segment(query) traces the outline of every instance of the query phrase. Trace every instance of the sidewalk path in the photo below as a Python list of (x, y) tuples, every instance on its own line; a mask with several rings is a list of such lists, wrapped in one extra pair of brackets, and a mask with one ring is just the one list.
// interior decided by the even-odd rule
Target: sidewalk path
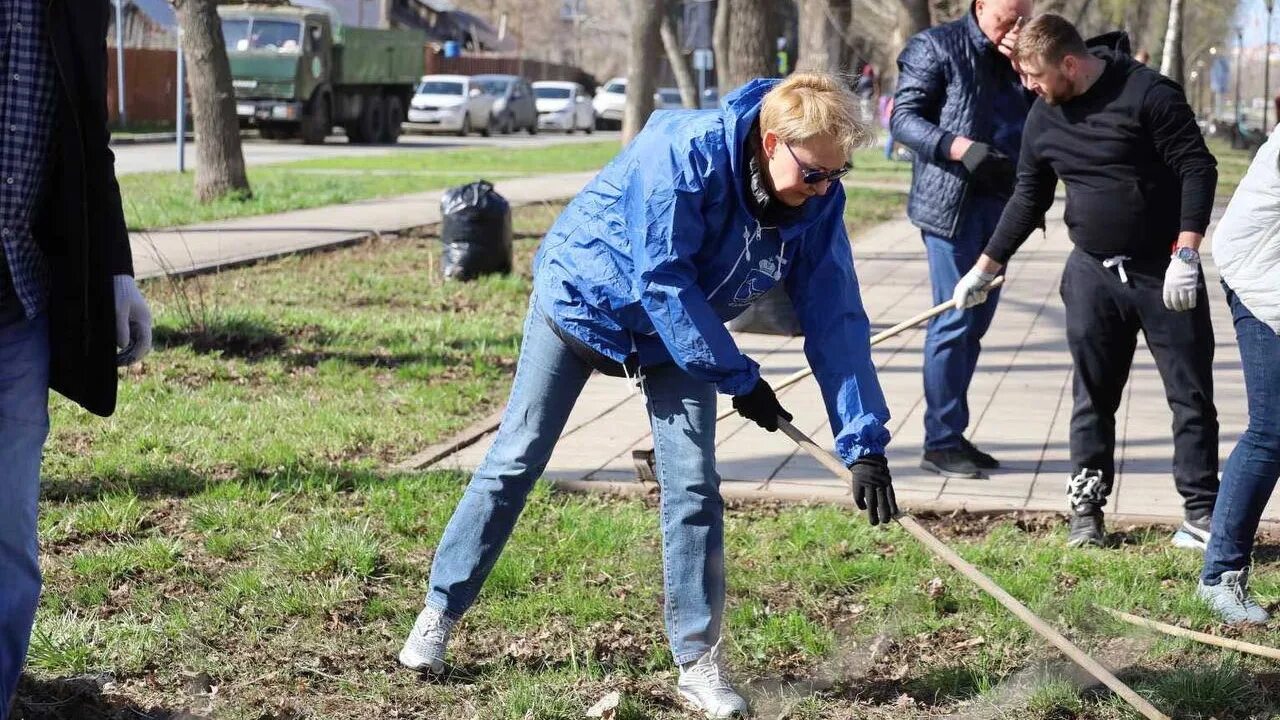
[[(890, 461), (901, 503), (910, 509), (938, 509), (1064, 511), (1064, 483), (1071, 468), (1066, 439), (1071, 407), (1071, 364), (1067, 349), (1058, 283), (1069, 245), (1060, 214), (1051, 217), (1047, 236), (1037, 232), (1014, 259), (995, 323), (986, 338), (981, 364), (971, 389), (971, 439), (1005, 463), (989, 480), (947, 480), (918, 469), (923, 440), (921, 361), (923, 329), (902, 333), (873, 350), (892, 415)], [(643, 491), (632, 466), (631, 450), (652, 447), (643, 401), (623, 380), (596, 376), (588, 384), (546, 472), (547, 478), (568, 486)], [(1140, 340), (1125, 398), (1117, 417), (1118, 479), (1108, 511), (1124, 515), (1172, 519), (1181, 517), (1181, 503), (1171, 479), (1171, 416), (1151, 354)], [(849, 502), (848, 482), (834, 478), (780, 433), (766, 433), (734, 416), (718, 425), (717, 458), (725, 495)], [(932, 305), (925, 258), (918, 231), (905, 221), (894, 221), (853, 239), (864, 301), (876, 332)], [(1217, 341), (1216, 398), (1220, 413), (1223, 462), (1246, 423), (1245, 398), (1237, 348), (1214, 267), (1206, 266)], [(768, 378), (775, 381), (806, 365), (801, 338), (738, 334), (740, 347), (760, 362)], [(810, 378), (781, 393), (784, 406), (796, 416), (796, 425), (827, 448), (833, 443), (815, 381)], [(488, 437), (436, 463), (435, 467), (473, 469), (489, 445)], [(1268, 508), (1267, 518), (1280, 521), (1279, 495)]]
[[(213, 269), (313, 249), (361, 241), (371, 235), (400, 232), (408, 228), (441, 222), (440, 201), (442, 189), (414, 194), (297, 211), (205, 223), (167, 230), (142, 231), (131, 234), (135, 273), (140, 278)], [(560, 200), (574, 196), (594, 175), (593, 171), (496, 180), (494, 188), (513, 205)]]

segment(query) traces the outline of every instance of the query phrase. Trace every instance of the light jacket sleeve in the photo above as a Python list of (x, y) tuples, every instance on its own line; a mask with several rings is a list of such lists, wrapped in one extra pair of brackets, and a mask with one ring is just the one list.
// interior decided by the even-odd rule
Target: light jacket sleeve
[(827, 218), (807, 232), (793, 270), (787, 277), (786, 286), (796, 310), (805, 335), (805, 354), (820, 387), (835, 440), (835, 449), (847, 466), (867, 454), (883, 454), (890, 438), (887, 426), (890, 416), (871, 355), (869, 319), (864, 309), (853, 265), (851, 248), (842, 217), (843, 202), (835, 203)]
[(741, 352), (700, 288), (694, 258), (704, 243), (703, 204), (708, 201), (708, 183), (719, 184), (698, 150), (689, 150), (687, 157), (677, 157), (678, 149), (672, 148), (665, 152), (637, 153), (638, 160), (629, 173), (623, 200), (627, 205), (625, 215), (640, 303), (673, 360), (693, 377), (716, 385), (719, 392), (736, 396), (748, 392), (759, 378), (759, 366)]

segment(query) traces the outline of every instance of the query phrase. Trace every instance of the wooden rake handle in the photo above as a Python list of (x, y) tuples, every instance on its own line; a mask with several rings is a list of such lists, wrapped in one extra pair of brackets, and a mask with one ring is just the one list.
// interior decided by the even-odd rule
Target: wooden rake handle
[[(872, 336), (869, 345), (873, 347), (903, 332), (954, 308), (953, 302), (948, 301), (935, 306)], [(812, 375), (812, 370), (806, 367), (785, 378), (772, 386), (775, 391), (779, 391), (796, 383)], [(1001, 274), (987, 286), (990, 291), (998, 288), (1004, 283), (1005, 277)], [(734, 408), (730, 407), (717, 414), (717, 421), (723, 420), (737, 412)]]
[[(1002, 605), (1096, 679), (1121, 697), (1148, 720), (1168, 720), (1170, 719), (1121, 681), (1116, 676), (1033, 613), (1028, 608), (931, 533), (909, 514), (900, 514), (896, 519), (899, 524), (933, 553), (993, 597)], [(844, 479), (849, 477), (849, 470), (831, 454), (823, 450), (811, 439), (789, 422), (779, 417), (779, 429), (816, 460), (838, 477)]]
[(1206, 633), (1194, 631), (1165, 623), (1148, 619), (1102, 606), (1097, 607), (1117, 619), (1136, 626), (1164, 633), (1176, 637), (1194, 640), (1202, 643), (1268, 658), (1280, 661), (1280, 649), (1232, 639)]

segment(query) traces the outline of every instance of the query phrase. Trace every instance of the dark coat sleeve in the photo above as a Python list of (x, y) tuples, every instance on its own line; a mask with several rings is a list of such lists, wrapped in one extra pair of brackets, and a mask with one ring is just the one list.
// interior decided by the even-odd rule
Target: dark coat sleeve
[(1181, 181), (1181, 209), (1180, 230), (1204, 235), (1211, 219), (1217, 182), (1216, 159), (1208, 149), (1181, 87), (1168, 80), (1163, 80), (1154, 84), (1146, 93), (1141, 114), (1142, 124), (1149, 132), (1156, 150)]
[(938, 52), (932, 39), (925, 33), (920, 33), (910, 39), (898, 58), (899, 78), (894, 98), (894, 108), (891, 118), (891, 131), (895, 139), (913, 150), (919, 157), (937, 163), (946, 161), (954, 135), (937, 125), (946, 94), (946, 59)]

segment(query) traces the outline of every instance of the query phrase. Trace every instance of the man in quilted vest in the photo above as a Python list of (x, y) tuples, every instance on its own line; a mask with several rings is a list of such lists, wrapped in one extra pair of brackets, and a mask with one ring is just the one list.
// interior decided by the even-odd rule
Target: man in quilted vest
[[(909, 40), (898, 60), (899, 78), (891, 121), (892, 138), (914, 151), (913, 181), (908, 210), (911, 221), (921, 229), (927, 253), (934, 303), (950, 300), (959, 277), (975, 262), (996, 225), (1012, 189), (1024, 122), (1033, 97), (1023, 88), (1010, 58), (1020, 19), (1032, 14), (1032, 0), (976, 0), (964, 18), (923, 31)], [(999, 294), (994, 292), (986, 303), (971, 309), (949, 311), (930, 322), (924, 351), (925, 441), (921, 468), (949, 477), (977, 478), (1000, 465), (993, 457), (977, 449), (964, 435), (970, 420), (967, 392), (979, 358), (981, 341), (992, 320)]]

